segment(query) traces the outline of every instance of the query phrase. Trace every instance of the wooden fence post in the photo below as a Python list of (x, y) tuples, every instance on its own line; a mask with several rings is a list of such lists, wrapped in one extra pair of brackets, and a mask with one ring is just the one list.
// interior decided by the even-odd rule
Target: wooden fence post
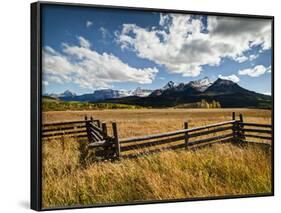
[(239, 130), (240, 141), (243, 142), (245, 139), (245, 134), (243, 120), (243, 116), (241, 113), (239, 116), (240, 119), (239, 124), (239, 128), (240, 132)]
[[(89, 123), (92, 123), (90, 124), (94, 125), (94, 120), (92, 116), (91, 115)], [(90, 125), (89, 124), (89, 126), (90, 126)]]
[(236, 115), (235, 117), (235, 112), (232, 112), (232, 120), (236, 120), (235, 119)]
[[(232, 133), (233, 131), (233, 137), (232, 135), (233, 139), (233, 142), (237, 142), (237, 132), (238, 128), (237, 130), (238, 126), (236, 121), (235, 121), (232, 126), (233, 126)], [(236, 117), (235, 112), (232, 112), (232, 120), (236, 120)]]
[[(185, 132), (185, 148), (189, 147), (188, 146), (188, 132)], [(188, 122), (184, 122), (184, 129), (188, 129)]]
[(105, 140), (107, 136), (107, 127), (106, 123), (102, 123), (102, 126), (103, 136)]
[(101, 127), (101, 124), (100, 120), (97, 120), (97, 123), (98, 127)]
[(116, 148), (116, 157), (119, 158), (120, 156), (120, 144), (118, 136), (117, 124), (114, 122), (113, 121), (112, 126), (113, 133), (114, 139), (113, 137)]
[(92, 142), (90, 130), (89, 124), (90, 120), (88, 120), (87, 116), (85, 116), (86, 130), (89, 144), (90, 143)]

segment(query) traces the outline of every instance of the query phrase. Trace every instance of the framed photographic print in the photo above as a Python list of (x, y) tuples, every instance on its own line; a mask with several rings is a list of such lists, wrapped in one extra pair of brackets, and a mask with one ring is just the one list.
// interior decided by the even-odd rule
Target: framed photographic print
[(274, 151), (274, 17), (267, 16), (159, 9), (43, 2), (31, 3), (31, 191), (31, 209), (42, 210), (140, 204), (233, 198), (242, 198), (274, 195)]

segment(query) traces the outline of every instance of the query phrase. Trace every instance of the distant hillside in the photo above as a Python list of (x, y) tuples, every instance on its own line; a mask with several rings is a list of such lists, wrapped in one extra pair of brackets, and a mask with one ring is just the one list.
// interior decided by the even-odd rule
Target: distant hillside
[(55, 97), (45, 96), (43, 94), (43, 102), (60, 102), (61, 100), (60, 99)]

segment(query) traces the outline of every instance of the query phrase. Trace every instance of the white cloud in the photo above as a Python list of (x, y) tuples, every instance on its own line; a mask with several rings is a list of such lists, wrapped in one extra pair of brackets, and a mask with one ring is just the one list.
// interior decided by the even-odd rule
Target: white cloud
[(233, 60), (237, 61), (238, 63), (242, 63), (246, 61), (252, 61), (259, 57), (258, 53), (257, 55), (253, 54), (252, 54), (248, 56), (246, 56), (244, 55), (233, 58)]
[(252, 61), (259, 57), (258, 53), (257, 55), (253, 54), (249, 56), (249, 60)]
[(271, 92), (263, 92), (262, 94), (271, 96)]
[(86, 48), (90, 48), (91, 45), (89, 41), (84, 38), (80, 36), (79, 35), (78, 39), (81, 46), (82, 47)]
[(44, 79), (42, 82), (44, 86), (48, 86), (49, 85), (48, 81), (44, 81)]
[(104, 40), (108, 37), (112, 37), (111, 36), (109, 32), (106, 28), (102, 27), (100, 27), (99, 30), (101, 32), (103, 41), (106, 41)]
[(268, 68), (267, 66), (267, 72), (270, 73), (271, 73), (271, 64)]
[(235, 57), (237, 58), (233, 59), (239, 63), (242, 63), (248, 60), (248, 57), (247, 57), (243, 55), (244, 56)]
[(86, 20), (86, 27), (88, 28), (93, 25), (93, 22), (88, 20), (87, 22)]
[(229, 80), (234, 82), (237, 83), (240, 81), (239, 77), (234, 74), (228, 76), (224, 76), (220, 74), (218, 77), (225, 80)]
[(43, 50), (43, 66), (44, 81), (62, 83), (72, 82), (77, 84), (81, 87), (90, 89), (99, 88), (109, 88), (112, 82), (134, 82), (142, 84), (147, 84), (153, 81), (157, 72), (158, 72), (157, 68), (146, 68), (140, 69), (132, 67), (122, 61), (117, 57), (111, 54), (105, 53), (105, 52), (101, 54), (95, 51), (90, 49), (90, 42), (82, 37), (78, 37), (79, 45), (75, 45), (71, 46), (67, 44), (63, 44), (62, 54), (47, 46)]
[(159, 24), (160, 26), (164, 26), (166, 23), (167, 25), (167, 23), (169, 19), (169, 15), (164, 15), (161, 13), (160, 12), (160, 17)]
[(66, 81), (71, 80), (67, 77), (69, 72), (74, 72), (74, 66), (68, 61), (66, 57), (57, 52), (53, 49), (48, 46), (43, 49), (42, 64), (44, 74), (46, 74), (48, 78), (48, 82), (53, 81), (51, 82), (63, 83), (61, 82)]
[(213, 66), (218, 66), (223, 58), (229, 58), (241, 63), (249, 58), (245, 57), (245, 53), (255, 46), (260, 45), (263, 50), (271, 48), (271, 25), (270, 21), (264, 20), (244, 18), (233, 18), (209, 16), (207, 29), (203, 22), (202, 17), (177, 14), (172, 14), (164, 15), (160, 14), (159, 27), (144, 28), (133, 24), (123, 24), (122, 30), (116, 34), (118, 43), (122, 49), (127, 49), (136, 53), (138, 57), (150, 60), (160, 65), (164, 65), (170, 73), (178, 73), (184, 76), (198, 76), (202, 70), (202, 66), (206, 65)]
[(266, 73), (267, 72), (271, 72), (271, 66), (267, 67), (267, 68), (262, 65), (258, 65), (252, 68), (249, 68), (241, 70), (238, 71), (238, 74), (241, 75), (247, 75), (253, 77), (257, 77)]

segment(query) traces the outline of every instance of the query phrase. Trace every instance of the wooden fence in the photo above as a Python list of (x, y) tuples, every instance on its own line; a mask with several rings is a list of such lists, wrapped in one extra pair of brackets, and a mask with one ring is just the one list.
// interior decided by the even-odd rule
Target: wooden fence
[[(112, 157), (132, 157), (140, 155), (154, 153), (168, 149), (171, 150), (181, 148), (191, 148), (200, 145), (208, 145), (215, 142), (233, 142), (237, 144), (255, 143), (264, 144), (270, 146), (270, 143), (263, 143), (266, 142), (271, 142), (272, 138), (272, 125), (263, 124), (249, 123), (243, 122), (243, 117), (241, 113), (238, 120), (236, 120), (235, 113), (232, 113), (232, 120), (193, 128), (188, 128), (188, 122), (184, 122), (184, 129), (160, 134), (156, 134), (145, 136), (129, 138), (119, 138), (118, 134), (117, 123), (112, 123), (113, 136), (104, 141), (90, 143), (89, 148), (107, 147), (107, 150), (98, 150), (97, 153), (100, 156), (105, 155), (110, 145), (112, 147), (111, 151)], [(262, 139), (262, 141), (256, 141), (252, 139)]]
[(95, 150), (96, 156), (107, 158), (134, 157), (136, 156), (158, 152), (165, 150), (172, 150), (182, 148), (186, 148), (187, 149), (203, 145), (208, 145), (217, 142), (232, 142), (238, 144), (244, 144), (248, 143), (255, 144), (264, 144), (270, 146), (270, 142), (272, 141), (272, 126), (267, 124), (261, 124), (244, 122), (242, 114), (239, 115), (239, 119), (236, 119), (234, 111), (231, 120), (223, 122), (197, 127), (193, 128), (189, 128), (188, 122), (184, 122), (183, 129), (175, 131), (138, 137), (126, 138), (119, 138), (117, 123), (113, 122), (112, 125), (112, 135), (109, 135), (107, 129), (107, 124), (103, 123), (99, 120), (94, 120), (93, 118), (87, 119), (87, 117), (82, 121), (75, 121), (60, 123), (45, 124), (43, 127), (43, 139), (61, 137), (63, 136), (85, 138), (89, 141), (88, 147)]
[(84, 139), (88, 140), (91, 143), (104, 140), (106, 138), (107, 132), (106, 128), (106, 124), (101, 122), (100, 120), (94, 120), (91, 116), (89, 120), (85, 115), (85, 120), (81, 120), (62, 122), (47, 123), (42, 125), (42, 139), (44, 140), (48, 140), (56, 139), (64, 137), (72, 137)]

